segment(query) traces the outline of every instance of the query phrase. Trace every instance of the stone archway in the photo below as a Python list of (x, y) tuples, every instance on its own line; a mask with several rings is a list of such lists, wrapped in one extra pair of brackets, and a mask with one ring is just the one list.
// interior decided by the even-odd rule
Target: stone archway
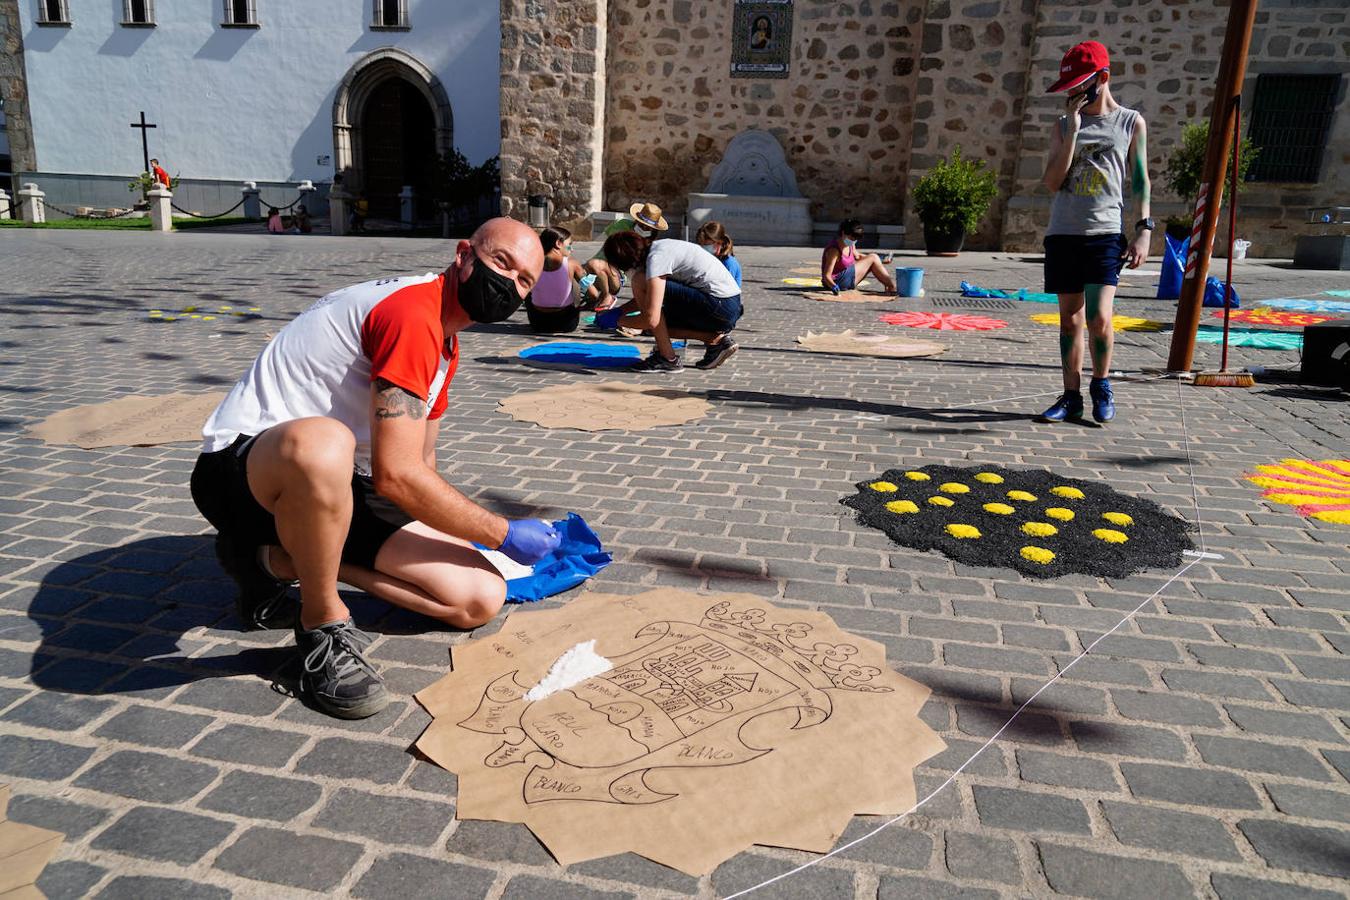
[[(385, 124), (392, 120), (403, 122), (406, 117), (410, 129), (419, 130), (424, 127), (424, 111), (430, 111), (430, 144), (435, 154), (446, 154), (453, 148), (453, 113), (448, 97), (440, 81), (430, 69), (409, 53), (395, 48), (384, 48), (365, 55), (352, 66), (339, 86), (334, 102), (333, 115), (335, 171), (343, 175), (344, 184), (349, 192), (364, 193), (370, 180), (365, 168), (367, 159), (391, 152), (388, 146), (375, 147), (365, 132), (370, 123)], [(382, 182), (410, 183), (427, 178), (425, 170), (414, 172), (385, 173)], [(380, 215), (389, 200), (370, 197), (372, 215)], [(430, 197), (422, 197), (419, 208), (430, 201)], [(382, 183), (382, 192), (388, 192), (388, 185)]]

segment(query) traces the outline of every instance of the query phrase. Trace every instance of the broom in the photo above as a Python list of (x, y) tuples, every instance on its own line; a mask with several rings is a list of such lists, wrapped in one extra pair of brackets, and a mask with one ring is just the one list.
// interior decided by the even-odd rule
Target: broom
[(1238, 194), (1238, 172), (1240, 165), (1240, 118), (1240, 96), (1234, 98), (1234, 123), (1232, 167), (1230, 171), (1230, 199), (1229, 246), (1227, 258), (1224, 305), (1222, 351), (1220, 371), (1214, 372), (1201, 372), (1195, 375), (1193, 384), (1197, 386), (1251, 388), (1255, 383), (1255, 378), (1250, 371), (1228, 372), (1228, 363), (1230, 314), (1232, 302), (1233, 249), (1235, 241)]

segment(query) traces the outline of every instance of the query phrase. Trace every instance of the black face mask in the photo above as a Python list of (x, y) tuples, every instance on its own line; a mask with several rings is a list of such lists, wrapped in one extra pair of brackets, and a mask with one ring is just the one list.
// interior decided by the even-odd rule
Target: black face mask
[(472, 320), (479, 323), (493, 323), (506, 320), (519, 308), (523, 301), (519, 295), (514, 281), (492, 270), (475, 253), (473, 258), (474, 264), (469, 278), (458, 285), (458, 297), (461, 307)]

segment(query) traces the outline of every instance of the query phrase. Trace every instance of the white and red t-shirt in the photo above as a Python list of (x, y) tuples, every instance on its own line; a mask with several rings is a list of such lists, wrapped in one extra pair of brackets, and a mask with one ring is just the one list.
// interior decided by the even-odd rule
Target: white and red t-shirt
[(321, 298), (278, 332), (207, 421), (203, 429), (205, 453), (227, 448), (240, 434), (255, 435), (272, 426), (300, 418), (319, 416), (334, 418), (348, 426), (356, 437), (356, 469), (370, 475), (370, 385), (380, 377), (425, 400), (428, 419), (439, 419), (447, 405), (447, 390), (458, 363), (457, 337), (447, 346), (441, 322), (443, 275), (432, 274), (387, 278), (343, 288)]

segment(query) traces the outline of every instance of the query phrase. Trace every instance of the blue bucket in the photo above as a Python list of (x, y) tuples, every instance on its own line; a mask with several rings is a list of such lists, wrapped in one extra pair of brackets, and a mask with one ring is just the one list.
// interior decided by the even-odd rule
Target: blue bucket
[(917, 267), (897, 267), (895, 271), (898, 295), (902, 297), (921, 297), (924, 269)]

